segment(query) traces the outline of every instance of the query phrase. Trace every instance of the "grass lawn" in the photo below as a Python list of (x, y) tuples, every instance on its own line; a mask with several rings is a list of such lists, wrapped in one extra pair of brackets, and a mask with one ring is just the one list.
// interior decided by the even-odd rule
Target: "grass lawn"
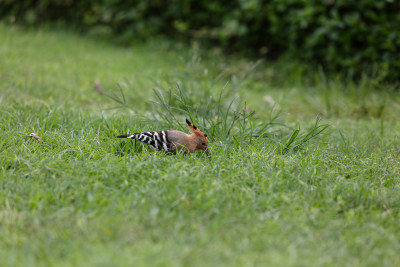
[[(344, 266), (400, 266), (400, 149), (399, 94), (383, 86), (380, 93), (373, 89), (375, 80), (365, 79), (359, 84), (325, 81), (322, 74), (320, 81), (310, 87), (300, 73), (285, 77), (280, 70), (286, 67), (281, 63), (255, 63), (224, 58), (217, 50), (207, 52), (164, 41), (118, 48), (102, 40), (54, 30), (25, 30), (0, 24), (0, 266)], [(179, 129), (190, 114), (200, 129), (210, 136), (211, 161), (200, 153), (173, 156), (156, 153), (135, 142), (114, 138), (119, 134), (151, 130)], [(319, 133), (314, 125), (317, 114), (322, 116), (321, 123), (331, 126), (307, 142), (307, 133)], [(43, 145), (27, 136), (36, 132), (43, 140)], [(101, 84), (102, 95), (93, 88), (95, 80)]]

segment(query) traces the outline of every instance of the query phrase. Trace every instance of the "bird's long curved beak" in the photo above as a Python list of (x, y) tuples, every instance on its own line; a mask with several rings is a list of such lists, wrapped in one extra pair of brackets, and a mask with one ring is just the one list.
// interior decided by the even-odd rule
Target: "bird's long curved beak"
[(211, 158), (211, 154), (208, 149), (203, 150), (205, 151), (206, 155), (210, 158)]

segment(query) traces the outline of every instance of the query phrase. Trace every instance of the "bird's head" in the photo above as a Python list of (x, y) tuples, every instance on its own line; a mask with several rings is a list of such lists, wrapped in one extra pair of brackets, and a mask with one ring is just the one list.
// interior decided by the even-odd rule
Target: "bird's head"
[(204, 150), (208, 156), (210, 156), (210, 152), (208, 150), (208, 140), (207, 135), (206, 135), (199, 129), (195, 126), (187, 119), (186, 118), (186, 123), (187, 123), (190, 130), (192, 134), (194, 140), (196, 144), (195, 150)]

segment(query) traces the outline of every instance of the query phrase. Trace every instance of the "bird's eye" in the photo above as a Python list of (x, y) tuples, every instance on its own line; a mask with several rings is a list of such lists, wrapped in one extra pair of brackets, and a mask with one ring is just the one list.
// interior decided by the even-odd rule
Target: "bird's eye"
[(205, 142), (204, 141), (200, 144), (203, 146), (205, 146)]

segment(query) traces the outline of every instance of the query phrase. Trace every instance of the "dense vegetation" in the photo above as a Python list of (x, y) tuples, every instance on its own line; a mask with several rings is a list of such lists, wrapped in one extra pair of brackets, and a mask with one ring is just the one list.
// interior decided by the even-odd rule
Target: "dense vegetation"
[[(260, 265), (283, 266), (398, 266), (400, 262), (400, 247), (399, 208), (400, 182), (399, 94), (386, 88), (378, 94), (369, 79), (357, 84), (325, 79), (321, 73), (319, 82), (312, 87), (304, 86), (301, 74), (280, 78), (282, 65), (256, 64), (246, 61), (232, 61), (211, 52), (178, 48), (162, 42), (132, 45), (124, 48), (66, 32), (37, 29), (23, 30), (19, 27), (0, 25), (0, 266), (251, 266)], [(178, 128), (190, 114), (198, 126), (210, 135), (211, 161), (200, 153), (171, 156), (152, 152), (146, 147), (131, 141), (116, 139), (115, 135), (127, 132)], [(315, 116), (323, 115), (322, 122), (331, 126), (312, 139), (308, 139), (315, 128)], [(28, 137), (33, 131), (42, 138), (43, 144)]]
[(14, 22), (22, 22), (26, 24), (36, 24), (45, 21), (57, 21), (75, 25), (80, 29), (94, 33), (111, 34), (120, 42), (128, 42), (134, 39), (142, 39), (162, 35), (184, 38), (188, 37), (203, 40), (210, 44), (221, 46), (225, 51), (238, 52), (250, 55), (260, 55), (275, 59), (284, 55), (288, 58), (310, 63), (315, 66), (322, 67), (326, 73), (340, 73), (353, 78), (363, 74), (379, 76), (383, 80), (398, 81), (400, 66), (399, 52), (400, 44), (399, 26), (400, 22), (400, 1), (379, 1), (369, 0), (357, 1), (335, 0), (283, 0), (210, 1), (176, 0), (167, 1), (153, 0), (129, 1), (103, 0), (99, 1), (75, 0), (25, 0), (21, 1), (3, 0), (0, 3), (0, 16)]

